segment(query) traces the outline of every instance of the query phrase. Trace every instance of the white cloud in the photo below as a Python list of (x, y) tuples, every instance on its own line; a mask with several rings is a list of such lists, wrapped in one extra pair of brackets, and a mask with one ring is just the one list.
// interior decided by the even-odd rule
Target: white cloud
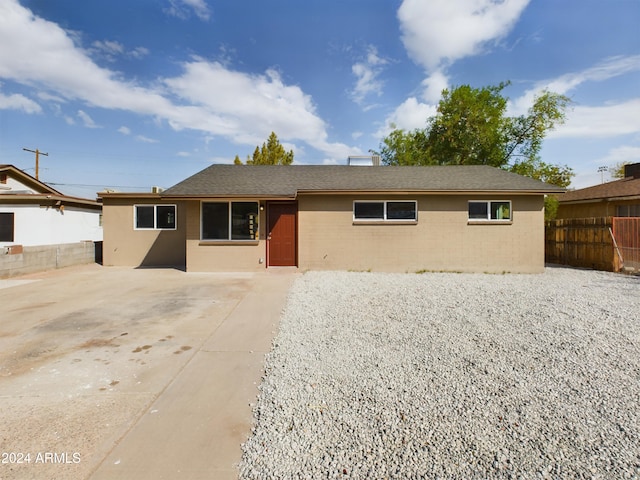
[(436, 106), (441, 97), (442, 90), (448, 87), (447, 68), (454, 62), (463, 58), (481, 53), (493, 41), (499, 40), (508, 34), (528, 4), (530, 0), (404, 0), (397, 12), (403, 43), (410, 58), (417, 64), (424, 68), (426, 76), (422, 83), (422, 98), (426, 103), (419, 102), (415, 97), (410, 97), (404, 102), (386, 119), (385, 124), (375, 135), (386, 136), (394, 125), (398, 128), (410, 130), (424, 127), (427, 118), (436, 114)]
[[(640, 97), (607, 104), (594, 106), (584, 105), (573, 105), (566, 111), (566, 122), (549, 133), (548, 138), (601, 138), (640, 133)], [(525, 114), (532, 105), (536, 97), (546, 90), (565, 95), (569, 95), (582, 84), (589, 82), (601, 82), (633, 72), (640, 71), (640, 55), (612, 57), (581, 71), (565, 74), (553, 79), (546, 80), (539, 82), (515, 100), (509, 102), (507, 114), (513, 116)]]
[[(0, 4), (0, 77), (35, 88), (58, 101), (79, 101), (92, 107), (127, 111), (150, 116), (158, 122), (166, 121), (176, 130), (191, 129), (226, 138), (240, 144), (255, 145), (264, 141), (271, 131), (276, 131), (281, 141), (303, 141), (332, 158), (345, 158), (360, 151), (344, 144), (329, 142), (326, 123), (317, 115), (312, 99), (297, 86), (285, 84), (276, 70), (268, 70), (263, 74), (251, 74), (232, 70), (219, 63), (195, 59), (183, 64), (184, 72), (175, 78), (160, 79), (155, 87), (144, 86), (122, 78), (120, 74), (96, 65), (83, 49), (75, 45), (70, 35), (56, 24), (38, 17), (14, 0), (2, 0)], [(187, 4), (198, 11), (198, 4), (206, 8), (206, 3), (194, 1)], [(112, 49), (118, 50), (118, 45), (111, 45)]]
[(115, 73), (97, 66), (82, 49), (76, 48), (72, 39), (65, 31), (55, 24), (37, 17), (13, 0), (0, 1), (0, 78), (10, 79), (30, 86), (36, 85), (47, 92), (66, 100), (79, 99), (95, 106), (136, 111), (142, 113), (154, 114), (163, 109), (170, 110), (172, 105), (158, 94), (119, 79)]
[(95, 41), (92, 45), (95, 49), (104, 53), (111, 56), (119, 55), (124, 53), (124, 46), (120, 43), (116, 41)]
[(94, 120), (85, 112), (82, 110), (78, 110), (77, 115), (82, 121), (85, 127), (90, 128), (99, 128), (99, 126), (95, 124)]
[(576, 138), (580, 137), (589, 138), (603, 138), (640, 133), (640, 97), (629, 101), (608, 105), (591, 107), (587, 106), (577, 106), (567, 113), (566, 123), (558, 127), (549, 133), (548, 138)]
[(442, 94), (442, 91), (448, 87), (448, 78), (441, 70), (437, 70), (429, 75), (422, 83), (425, 88), (423, 95), (423, 99), (431, 104), (437, 104), (441, 98)]
[(143, 47), (137, 47), (127, 53), (130, 57), (138, 59), (147, 56), (150, 52), (147, 48)]
[[(163, 81), (173, 94), (190, 104), (171, 114), (170, 123), (174, 128), (189, 128), (203, 130), (219, 135), (223, 135), (240, 144), (258, 144), (264, 141), (272, 130), (276, 132), (281, 140), (300, 140), (326, 153), (343, 157), (353, 149), (345, 145), (328, 143), (325, 122), (317, 115), (311, 98), (298, 87), (284, 84), (278, 71), (268, 70), (265, 74), (253, 75), (231, 70), (217, 62), (208, 62), (201, 59), (195, 59), (184, 65), (184, 75)], [(216, 84), (215, 90), (209, 87)]]
[(382, 71), (382, 67), (389, 62), (379, 56), (377, 50), (374, 46), (369, 46), (365, 60), (355, 63), (352, 67), (352, 72), (356, 78), (356, 83), (351, 93), (353, 100), (360, 105), (364, 102), (366, 97), (370, 95), (380, 96), (382, 93), (383, 83), (378, 77)]
[(101, 55), (110, 61), (115, 61), (117, 57), (121, 57), (121, 56), (138, 59), (142, 58), (150, 53), (146, 47), (137, 47), (132, 50), (126, 50), (125, 46), (119, 42), (115, 41), (103, 40), (105, 41), (96, 41), (92, 43), (92, 48), (88, 51)]
[(427, 119), (436, 114), (436, 106), (427, 104), (420, 102), (414, 97), (410, 97), (400, 105), (396, 109), (385, 121), (385, 125), (374, 134), (377, 138), (381, 138), (387, 135), (395, 128), (406, 130), (411, 130), (425, 128)]
[(640, 70), (640, 55), (635, 55), (631, 56), (618, 56), (607, 58), (602, 62), (594, 66), (577, 73), (570, 73), (562, 76), (547, 83), (546, 87), (552, 91), (564, 94), (569, 92), (581, 84), (590, 81), (600, 82), (612, 78), (628, 73)]
[(197, 15), (201, 20), (206, 21), (210, 20), (211, 13), (207, 3), (203, 0), (169, 0), (170, 5), (165, 11), (170, 15), (181, 19), (185, 19), (189, 17), (191, 11)]
[(158, 140), (153, 139), (142, 135), (138, 135), (134, 138), (136, 138), (136, 140), (146, 143), (158, 143)]
[(430, 72), (459, 59), (480, 53), (488, 42), (504, 37), (512, 28), (530, 0), (404, 0), (397, 13), (402, 33), (402, 39), (409, 56), (417, 63)]
[(122, 134), (125, 135), (130, 135), (131, 133), (131, 129), (125, 126), (121, 126), (117, 131)]
[(28, 98), (20, 94), (4, 95), (0, 92), (0, 110), (21, 110), (29, 114), (40, 113), (42, 112), (40, 105)]
[(598, 164), (609, 165), (613, 166), (619, 163), (633, 163), (640, 162), (640, 147), (624, 145), (625, 146), (620, 146), (610, 150), (606, 156), (598, 160)]
[(587, 82), (601, 82), (619, 76), (636, 71), (640, 71), (640, 55), (634, 55), (632, 56), (617, 56), (608, 58), (594, 66), (578, 72), (574, 72), (562, 75), (556, 78), (537, 82), (534, 87), (526, 91), (522, 96), (510, 103), (508, 111), (510, 115), (523, 115), (533, 104), (535, 97), (545, 90), (547, 90), (564, 95), (568, 95), (580, 85)]

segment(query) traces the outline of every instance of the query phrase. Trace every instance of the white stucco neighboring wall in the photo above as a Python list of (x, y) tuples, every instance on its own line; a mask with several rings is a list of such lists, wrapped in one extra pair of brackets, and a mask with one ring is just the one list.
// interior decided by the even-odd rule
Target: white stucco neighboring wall
[(85, 209), (70, 206), (66, 206), (63, 211), (52, 207), (41, 207), (36, 205), (2, 204), (0, 208), (0, 212), (14, 212), (14, 242), (0, 242), (0, 247), (12, 245), (34, 246), (72, 243), (84, 241), (102, 241), (103, 237), (102, 228), (100, 224), (100, 211)]
[(18, 179), (8, 176), (3, 184), (0, 184), (0, 194), (6, 192), (19, 193), (17, 192), (32, 193), (38, 193), (35, 189), (30, 187), (26, 184), (22, 182)]

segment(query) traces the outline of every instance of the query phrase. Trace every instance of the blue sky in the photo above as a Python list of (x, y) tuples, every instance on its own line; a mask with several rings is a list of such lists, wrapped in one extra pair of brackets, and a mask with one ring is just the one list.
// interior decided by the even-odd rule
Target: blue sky
[(569, 165), (577, 174), (572, 185), (577, 188), (600, 183), (599, 167), (640, 160), (640, 0), (631, 0), (287, 0), (111, 0), (105, 3), (74, 0), (0, 0), (0, 163), (13, 164), (34, 175), (34, 155), (22, 149), (39, 149), (50, 156), (41, 158), (40, 179), (69, 194), (91, 198), (104, 187), (125, 191), (146, 191), (155, 185), (167, 188), (213, 163), (231, 163), (236, 153), (243, 159), (274, 130), (284, 145), (295, 151), (295, 164), (344, 164), (348, 156), (375, 150), (393, 125), (407, 129), (424, 127), (426, 119), (434, 113), (442, 88), (465, 84), (478, 87), (512, 81), (506, 91), (511, 115), (525, 113), (536, 94), (546, 88), (574, 99), (565, 124), (549, 134), (542, 151), (543, 161)]

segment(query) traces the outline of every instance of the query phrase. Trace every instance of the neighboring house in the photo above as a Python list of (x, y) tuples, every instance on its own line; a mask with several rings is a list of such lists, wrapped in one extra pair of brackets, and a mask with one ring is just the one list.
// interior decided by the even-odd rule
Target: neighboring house
[[(76, 263), (78, 253), (70, 245), (76, 245), (80, 242), (91, 242), (90, 248), (91, 258), (94, 258), (94, 242), (102, 242), (102, 228), (100, 222), (102, 206), (98, 201), (67, 196), (11, 165), (0, 165), (0, 277), (50, 268)], [(83, 247), (80, 255), (86, 258), (89, 254), (89, 247)]]
[(567, 192), (558, 196), (559, 204), (555, 221), (548, 222), (546, 233), (546, 257), (548, 262), (609, 271), (618, 271), (635, 272), (640, 271), (640, 163), (625, 165), (625, 178), (590, 187)]
[(603, 217), (640, 217), (640, 163), (625, 165), (625, 178), (586, 188), (570, 191), (558, 196), (559, 204), (556, 219)]
[(163, 192), (154, 194), (101, 193), (104, 209), (104, 265), (176, 265), (191, 271), (252, 271), (274, 266), (295, 266), (302, 270), (315, 269), (396, 271), (541, 272), (544, 267), (544, 195), (564, 191), (557, 187), (488, 166), (393, 167), (389, 166), (257, 166), (213, 165)]

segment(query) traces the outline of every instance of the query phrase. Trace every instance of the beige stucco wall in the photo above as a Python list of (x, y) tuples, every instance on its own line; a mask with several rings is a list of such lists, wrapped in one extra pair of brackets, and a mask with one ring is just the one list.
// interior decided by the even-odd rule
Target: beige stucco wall
[[(265, 234), (266, 216), (266, 210), (260, 211), (259, 226), (259, 240), (254, 242), (232, 242), (200, 241), (200, 201), (188, 201), (186, 207), (187, 225), (186, 240), (187, 271), (196, 272), (219, 271), (256, 271), (265, 269), (266, 251), (266, 238)], [(251, 199), (227, 199), (234, 201), (251, 201)], [(224, 199), (216, 199), (216, 201), (227, 201)]]
[[(308, 195), (298, 197), (298, 265), (301, 270), (359, 270), (410, 272), (422, 271), (505, 272), (537, 273), (544, 270), (544, 216), (542, 195), (503, 196), (499, 195), (420, 195), (396, 196)], [(188, 272), (220, 271), (260, 271), (266, 267), (266, 207), (259, 215), (259, 240), (252, 242), (204, 242), (200, 240), (200, 201), (168, 202), (178, 204), (177, 231), (134, 231), (133, 226), (133, 203), (162, 203), (157, 200), (105, 199), (103, 220), (104, 228), (104, 265), (185, 265)], [(418, 200), (418, 223), (409, 225), (387, 224), (354, 224), (353, 219), (353, 200)], [(513, 220), (510, 224), (468, 225), (468, 200), (512, 200)]]
[[(423, 270), (434, 271), (511, 272), (534, 273), (544, 271), (544, 225), (543, 196), (422, 195), (384, 197), (380, 195), (366, 197), (301, 195), (299, 199), (299, 267), (303, 270), (317, 270), (321, 269), (414, 272)], [(384, 200), (402, 199), (418, 201), (418, 222), (414, 225), (362, 225), (353, 223), (353, 201), (355, 199)], [(513, 219), (512, 224), (468, 225), (468, 200), (512, 200)]]
[[(171, 202), (158, 199), (133, 199), (103, 198), (103, 265), (108, 266), (170, 266), (185, 267), (185, 253), (186, 211), (184, 202)], [(134, 230), (134, 205), (142, 204), (177, 204), (176, 221), (177, 230)]]

